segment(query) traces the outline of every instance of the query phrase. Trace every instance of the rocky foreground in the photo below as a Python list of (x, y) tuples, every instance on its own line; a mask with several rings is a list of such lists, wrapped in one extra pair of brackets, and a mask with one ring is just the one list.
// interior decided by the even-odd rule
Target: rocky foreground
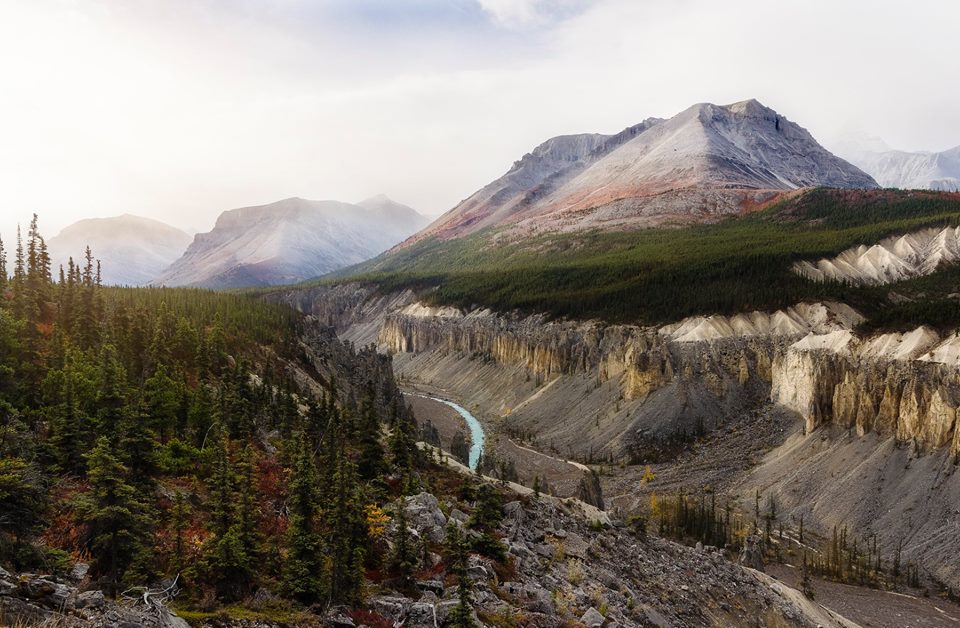
[[(611, 521), (605, 513), (576, 500), (537, 496), (517, 485), (500, 485), (504, 518), (498, 531), (508, 556), (500, 562), (472, 553), (468, 567), (474, 618), (478, 625), (519, 626), (853, 626), (802, 597), (798, 592), (736, 562), (719, 548), (691, 548), (646, 535), (640, 527)], [(458, 585), (443, 559), (443, 545), (451, 523), (474, 535), (467, 525), (473, 504), (448, 496), (424, 492), (404, 499), (411, 538), (424, 550), (415, 586), (400, 594), (387, 580), (369, 586), (365, 610), (313, 609), (317, 615), (299, 615), (297, 620), (237, 619), (222, 614), (190, 622), (207, 628), (289, 626), (294, 625), (435, 627), (448, 625), (460, 598)], [(99, 591), (84, 591), (85, 569), (81, 564), (70, 573), (59, 576), (0, 573), (0, 621), (15, 625), (184, 628), (189, 625), (156, 598), (133, 597), (120, 603), (109, 600)]]
[[(717, 548), (690, 548), (658, 538), (646, 536), (625, 525), (590, 522), (577, 501), (528, 496), (505, 504), (506, 517), (502, 529), (513, 569), (505, 571), (490, 560), (473, 555), (469, 574), (474, 583), (474, 607), (483, 625), (570, 626), (852, 626), (832, 618), (828, 612), (798, 596), (794, 591), (730, 560), (725, 551)], [(422, 597), (376, 596), (370, 599), (371, 607), (397, 625), (430, 627), (444, 624), (457, 603), (458, 589), (438, 579), (417, 582)], [(406, 501), (412, 524), (420, 535), (439, 539), (443, 536), (447, 509), (453, 521), (464, 521), (467, 515), (448, 503), (442, 504), (425, 492)]]

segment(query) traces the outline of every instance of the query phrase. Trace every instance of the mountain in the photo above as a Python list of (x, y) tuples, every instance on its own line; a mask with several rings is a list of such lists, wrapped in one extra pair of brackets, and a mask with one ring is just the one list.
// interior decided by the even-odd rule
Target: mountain
[(561, 230), (566, 231), (596, 227), (646, 227), (672, 222), (704, 222), (725, 214), (738, 213), (779, 196), (780, 192), (804, 187), (873, 188), (878, 184), (866, 173), (828, 152), (804, 129), (753, 99), (729, 105), (697, 104), (667, 120), (652, 118), (612, 136), (598, 134), (562, 136), (548, 140), (518, 161), (502, 176), (467, 198), (411, 241), (433, 235), (446, 238), (472, 233), (486, 227), (506, 225), (525, 231)]
[(837, 152), (875, 178), (882, 187), (910, 189), (927, 189), (945, 191), (960, 191), (960, 146), (939, 152), (911, 152), (892, 149), (878, 138), (872, 138), (857, 134), (849, 134), (836, 142)]
[(367, 259), (387, 249), (423, 226), (428, 221), (412, 209), (380, 195), (355, 204), (332, 201), (313, 201), (300, 198), (291, 198), (266, 205), (241, 208), (222, 212), (211, 232), (197, 235), (184, 254), (153, 282), (157, 285), (230, 288), (297, 283)]
[(174, 227), (152, 219), (126, 214), (118, 217), (86, 219), (79, 221), (65, 228), (48, 242), (53, 267), (55, 271), (60, 265), (67, 266), (70, 256), (78, 263), (83, 257), (85, 248), (89, 245), (95, 257), (101, 261), (102, 282), (109, 285), (142, 285), (150, 282), (182, 254), (191, 241), (190, 235)]

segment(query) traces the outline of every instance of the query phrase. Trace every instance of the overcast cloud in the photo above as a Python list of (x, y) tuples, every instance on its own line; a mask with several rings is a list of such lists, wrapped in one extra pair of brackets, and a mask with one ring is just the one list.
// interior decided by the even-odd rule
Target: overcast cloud
[(77, 218), (132, 213), (154, 217), (183, 228), (208, 230), (221, 210), (294, 196), (355, 201), (381, 192), (431, 215), (443, 212), (506, 169), (539, 142), (560, 133), (613, 132), (651, 116), (668, 117), (696, 102), (726, 103), (754, 97), (828, 141), (846, 128), (869, 132), (897, 148), (939, 150), (960, 144), (959, 3), (940, 0), (889, 1), (539, 0), (0, 0), (0, 188), (2, 195), (0, 230), (9, 248), (13, 225), (37, 211), (48, 237)]

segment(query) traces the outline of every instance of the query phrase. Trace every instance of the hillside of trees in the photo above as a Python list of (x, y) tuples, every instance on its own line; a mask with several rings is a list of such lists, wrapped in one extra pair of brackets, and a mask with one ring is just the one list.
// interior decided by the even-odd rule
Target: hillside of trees
[[(815, 189), (777, 203), (761, 211), (707, 225), (638, 231), (535, 235), (520, 241), (498, 238), (497, 232), (485, 231), (469, 237), (444, 241), (433, 238), (387, 254), (324, 281), (354, 280), (375, 283), (384, 290), (424, 289), (426, 301), (465, 307), (484, 306), (501, 311), (546, 312), (559, 317), (598, 318), (613, 322), (657, 324), (699, 314), (729, 314), (759, 310), (772, 311), (804, 300), (835, 299), (850, 303), (883, 328), (905, 328), (925, 323), (947, 328), (960, 325), (960, 310), (948, 300), (950, 281), (926, 278), (880, 287), (857, 287), (835, 282), (812, 282), (790, 271), (793, 262), (832, 256), (852, 246), (875, 243), (884, 237), (928, 227), (960, 224), (960, 194), (920, 191)], [(922, 304), (907, 305), (887, 299), (890, 292), (921, 295)]]
[[(387, 369), (367, 366), (387, 358), (326, 338), (337, 347), (318, 345), (309, 358), (298, 338), (312, 338), (295, 312), (245, 296), (184, 289), (105, 288), (100, 285), (98, 265), (91, 251), (54, 273), (35, 217), (25, 238), (18, 238), (11, 273), (0, 267), (0, 566), (15, 572), (61, 573), (78, 561), (90, 563), (91, 585), (114, 597), (129, 588), (178, 586), (177, 607), (201, 614), (249, 600), (256, 590), (270, 591), (274, 614), (341, 604), (357, 608), (370, 581), (412, 581), (422, 548), (407, 537), (405, 524), (388, 545), (383, 539), (398, 500), (421, 489), (432, 462), (415, 447), (416, 426)], [(488, 516), (476, 529), (489, 530), (499, 506), (496, 496), (487, 496)], [(497, 540), (479, 533), (480, 552), (500, 553)], [(317, 374), (312, 386), (297, 385), (293, 371)], [(465, 550), (458, 546), (448, 550), (462, 563)], [(323, 374), (316, 369), (321, 363), (336, 367)]]

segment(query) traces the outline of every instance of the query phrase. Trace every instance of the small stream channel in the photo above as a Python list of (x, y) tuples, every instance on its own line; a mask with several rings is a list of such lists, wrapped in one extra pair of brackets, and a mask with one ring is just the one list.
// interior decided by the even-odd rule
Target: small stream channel
[(469, 411), (458, 404), (441, 398), (424, 395), (416, 395), (418, 396), (442, 403), (454, 409), (465, 421), (470, 430), (471, 442), (468, 465), (471, 470), (476, 470), (482, 453), (484, 448), (485, 438), (485, 433), (480, 423)]

